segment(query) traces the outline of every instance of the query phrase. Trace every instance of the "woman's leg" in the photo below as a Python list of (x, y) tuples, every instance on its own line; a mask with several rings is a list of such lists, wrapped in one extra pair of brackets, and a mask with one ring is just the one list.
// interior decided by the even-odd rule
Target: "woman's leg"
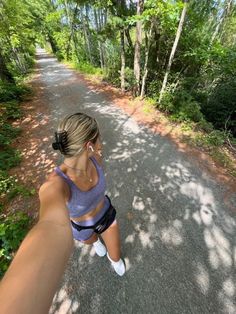
[(98, 240), (98, 237), (96, 233), (93, 233), (93, 234), (88, 240), (82, 241), (84, 244), (92, 244)]
[(109, 228), (102, 233), (101, 232), (101, 236), (103, 240), (104, 241), (110, 258), (115, 262), (119, 261), (120, 259), (121, 252), (120, 251), (120, 236), (118, 224), (116, 220), (115, 220)]

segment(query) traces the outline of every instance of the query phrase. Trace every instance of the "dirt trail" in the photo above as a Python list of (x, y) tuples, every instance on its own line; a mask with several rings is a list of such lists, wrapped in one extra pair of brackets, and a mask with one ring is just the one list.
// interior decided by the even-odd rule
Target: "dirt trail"
[[(117, 100), (109, 90), (109, 95), (93, 84), (85, 81), (80, 75), (60, 64), (52, 57), (40, 51), (38, 57), (38, 72), (34, 82), (37, 92), (32, 103), (25, 104), (26, 117), (22, 124), (26, 143), (17, 143), (24, 151), (25, 156), (18, 173), (23, 181), (37, 189), (43, 181), (46, 174), (60, 161), (60, 157), (52, 151), (51, 146), (54, 131), (58, 122), (65, 114), (82, 111), (96, 117), (100, 125), (105, 153), (104, 166), (107, 180), (108, 192), (117, 208), (122, 240), (122, 250), (127, 266), (127, 274), (122, 278), (118, 278), (112, 271), (106, 258), (98, 258), (92, 248), (75, 242), (76, 248), (70, 261), (60, 288), (54, 298), (51, 313), (162, 313), (235, 313), (236, 275), (236, 237), (235, 194), (231, 192), (221, 176), (221, 182), (201, 165), (203, 161), (192, 154), (186, 154), (185, 147), (165, 136), (161, 136), (160, 130), (155, 132), (146, 126), (137, 123), (141, 113), (137, 109), (126, 114), (123, 110), (129, 110), (126, 96)], [(38, 205), (37, 196), (26, 203), (18, 199), (12, 203), (16, 210), (20, 210), (23, 206), (35, 213)]]

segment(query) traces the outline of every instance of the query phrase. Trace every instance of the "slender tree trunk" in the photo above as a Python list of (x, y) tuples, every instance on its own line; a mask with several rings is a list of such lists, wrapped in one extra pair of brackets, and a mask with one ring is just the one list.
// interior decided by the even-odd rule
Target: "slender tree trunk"
[(164, 92), (167, 84), (168, 76), (170, 72), (171, 67), (175, 54), (176, 50), (182, 30), (186, 14), (188, 0), (184, 0), (184, 5), (181, 16), (176, 34), (175, 40), (173, 45), (166, 71), (163, 81), (162, 86), (160, 93), (159, 99), (159, 103), (161, 102), (163, 95)]
[(0, 50), (0, 79), (5, 82), (14, 83), (14, 79), (12, 75), (7, 68), (4, 56), (3, 55), (1, 49)]
[(125, 91), (125, 52), (124, 35), (124, 30), (121, 30), (120, 32), (120, 36), (121, 52), (121, 69), (120, 74), (121, 86), (121, 90), (124, 91)]
[(148, 64), (149, 54), (151, 42), (153, 26), (153, 23), (151, 23), (151, 24), (148, 36), (146, 34), (145, 39), (146, 43), (145, 48), (145, 57), (144, 72), (142, 80), (141, 94), (141, 98), (143, 98), (145, 94), (145, 90), (146, 80), (148, 72)]
[(49, 30), (47, 33), (48, 39), (52, 49), (53, 53), (56, 54), (58, 52), (58, 48), (56, 43), (53, 37), (50, 32)]
[(233, 0), (227, 0), (225, 4), (225, 7), (220, 18), (220, 21), (218, 22), (214, 32), (211, 39), (210, 46), (211, 46), (219, 32), (220, 32), (220, 29), (222, 29), (223, 23), (226, 17), (230, 14), (233, 2)]
[(90, 63), (92, 64), (93, 62), (92, 58), (91, 47), (88, 35), (87, 28), (83, 13), (83, 9), (81, 12), (81, 18), (83, 30), (84, 37), (86, 50), (87, 50)]
[(129, 45), (131, 49), (133, 49), (133, 45), (129, 30), (130, 29), (125, 29), (125, 34)]
[[(105, 63), (104, 60), (104, 53), (101, 41), (100, 40), (99, 38), (98, 40), (99, 55), (100, 57), (100, 65), (102, 69), (103, 69), (105, 65), (103, 64)], [(98, 21), (97, 12), (95, 8), (94, 9), (94, 13), (95, 23), (97, 31), (98, 33), (101, 29), (101, 25), (99, 25)]]
[(77, 3), (73, 13), (73, 17), (71, 18), (69, 9), (67, 0), (64, 0), (64, 1), (66, 12), (67, 17), (69, 26), (70, 26), (70, 34), (67, 45), (66, 52), (66, 56), (68, 60), (69, 58), (69, 53), (71, 46), (71, 38), (73, 41), (75, 53), (77, 57), (77, 59), (79, 58), (77, 50), (79, 50), (76, 48), (78, 48), (76, 35), (74, 31), (74, 23), (76, 16), (78, 12), (78, 3)]
[[(141, 54), (142, 34), (142, 23), (140, 20), (136, 22), (136, 39), (135, 43), (134, 62), (134, 74), (136, 82), (134, 92), (134, 93), (137, 97), (140, 93), (140, 62)], [(143, 10), (144, 0), (138, 0), (137, 5), (137, 15), (140, 16), (142, 15)]]

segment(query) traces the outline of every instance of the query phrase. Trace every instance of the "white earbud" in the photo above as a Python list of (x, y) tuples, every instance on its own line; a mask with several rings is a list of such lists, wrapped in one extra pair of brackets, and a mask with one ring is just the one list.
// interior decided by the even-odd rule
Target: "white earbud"
[(93, 153), (94, 151), (94, 150), (92, 146), (89, 146), (89, 148), (90, 148)]

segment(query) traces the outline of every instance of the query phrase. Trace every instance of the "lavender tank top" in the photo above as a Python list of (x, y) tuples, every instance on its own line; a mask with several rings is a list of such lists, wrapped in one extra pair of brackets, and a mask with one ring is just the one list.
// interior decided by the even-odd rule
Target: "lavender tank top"
[(69, 214), (71, 218), (74, 218), (82, 216), (86, 214), (97, 207), (98, 203), (104, 198), (105, 194), (106, 186), (105, 177), (102, 169), (97, 162), (95, 158), (91, 157), (91, 159), (96, 168), (98, 175), (98, 180), (97, 184), (93, 188), (88, 191), (81, 191), (71, 179), (58, 167), (55, 168), (55, 172), (69, 185), (70, 191), (70, 198), (68, 202), (67, 201), (67, 206), (69, 210)]

